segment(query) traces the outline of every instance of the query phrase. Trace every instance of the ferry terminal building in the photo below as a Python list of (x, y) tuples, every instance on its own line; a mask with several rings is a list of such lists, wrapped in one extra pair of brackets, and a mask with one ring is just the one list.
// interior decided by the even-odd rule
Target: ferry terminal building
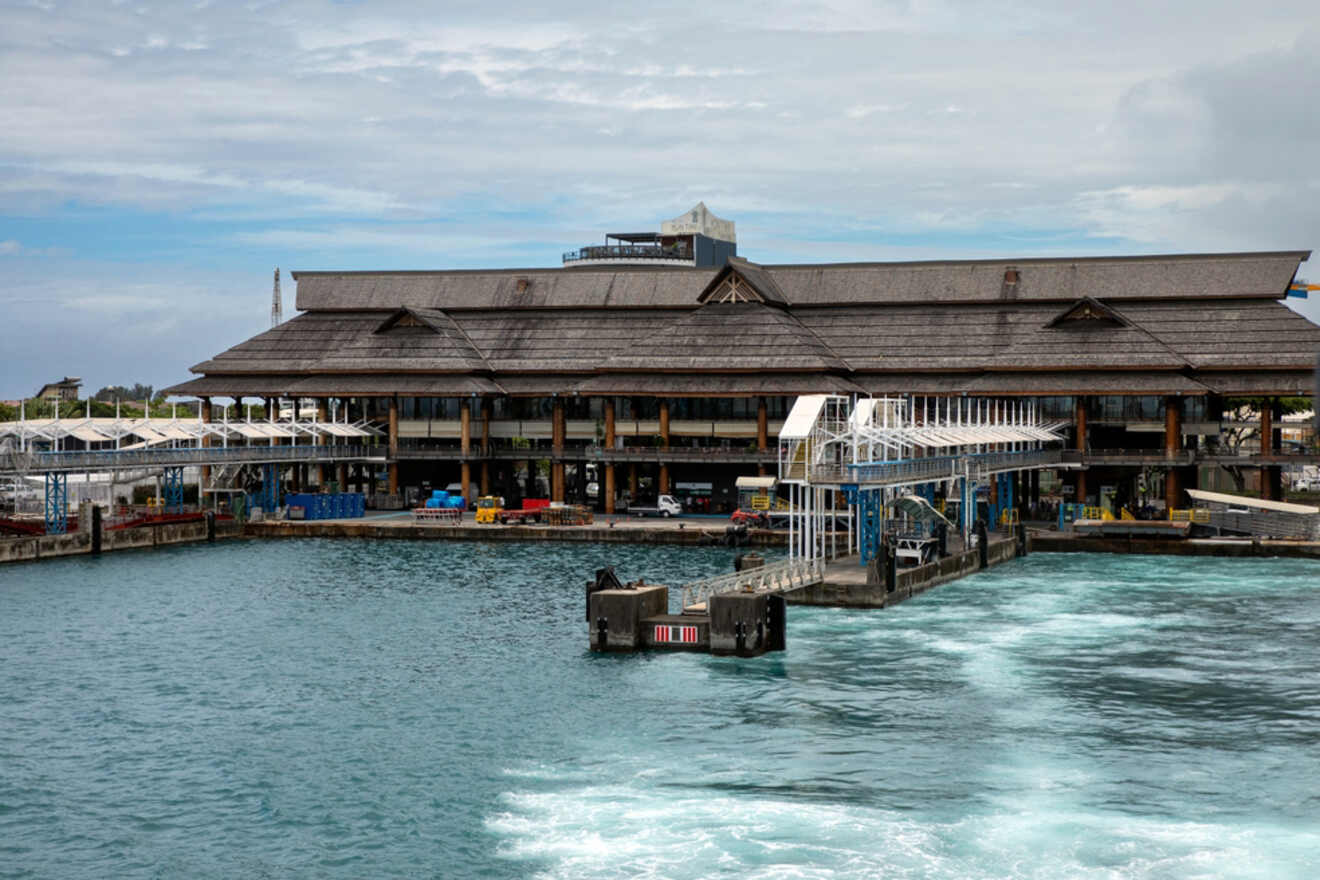
[[(1149, 256), (783, 265), (754, 263), (736, 256), (735, 227), (700, 204), (652, 233), (621, 233), (564, 255), (562, 268), (389, 272), (295, 272), (297, 316), (190, 369), (199, 376), (167, 390), (202, 397), (205, 422), (214, 398), (245, 398), (315, 400), (320, 413), (376, 420), (389, 439), (383, 492), (413, 496), (425, 485), (462, 484), (466, 497), (497, 493), (511, 500), (539, 494), (536, 462), (548, 462), (550, 496), (613, 512), (620, 497), (675, 493), (694, 511), (730, 510), (736, 476), (774, 472), (775, 434), (795, 396), (806, 393), (1032, 399), (1043, 414), (1071, 423), (1069, 461), (1082, 467), (1059, 472), (1064, 498), (1095, 503), (1149, 496), (1162, 506), (1184, 506), (1183, 493), (1228, 453), (1219, 442), (1225, 397), (1260, 397), (1261, 448), (1232, 459), (1257, 473), (1262, 497), (1282, 498), (1281, 466), (1315, 459), (1281, 449), (1278, 397), (1313, 395), (1320, 329), (1282, 304), (1308, 251)], [(376, 475), (340, 467), (339, 480), (373, 491)]]

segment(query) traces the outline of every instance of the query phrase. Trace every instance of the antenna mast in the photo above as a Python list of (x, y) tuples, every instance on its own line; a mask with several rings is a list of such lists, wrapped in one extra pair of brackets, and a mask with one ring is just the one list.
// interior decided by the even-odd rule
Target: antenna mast
[(277, 327), (282, 321), (282, 309), (280, 287), (280, 271), (277, 266), (274, 271), (274, 283), (271, 308), (271, 328)]

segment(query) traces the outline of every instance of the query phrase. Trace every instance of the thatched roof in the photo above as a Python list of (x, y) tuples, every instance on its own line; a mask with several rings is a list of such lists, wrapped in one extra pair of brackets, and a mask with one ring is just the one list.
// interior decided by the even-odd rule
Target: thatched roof
[(793, 371), (810, 370), (829, 371), (846, 369), (846, 365), (814, 333), (786, 311), (756, 302), (713, 302), (674, 321), (656, 332), (634, 339), (629, 347), (598, 363), (603, 370), (722, 371), (759, 370)]
[[(1088, 296), (1102, 301), (1156, 298), (1205, 299), (1224, 297), (1283, 298), (1300, 262), (1310, 257), (1307, 251), (1234, 254), (796, 265), (761, 265), (742, 260), (731, 263), (759, 289), (791, 306), (862, 304), (1073, 301)], [(401, 307), (446, 309), (635, 308), (694, 308), (714, 276), (727, 271), (702, 268), (602, 267), (598, 268), (425, 271), (419, 272), (295, 272), (298, 310), (393, 310)], [(1005, 282), (1010, 270), (1017, 274), (1015, 284)]]
[(1288, 393), (1307, 388), (1320, 344), (1320, 328), (1273, 300), (1282, 296), (1305, 252), (767, 267), (736, 258), (720, 269), (623, 268), (430, 272), (298, 273), (298, 306), (308, 311), (193, 368), (206, 377), (174, 387), (173, 393), (216, 394), (586, 394), (621, 393), (666, 395), (787, 394), (843, 389), (877, 393), (1194, 394), (1231, 387), (1233, 393)]
[(672, 397), (703, 397), (769, 395), (795, 395), (816, 393), (863, 394), (867, 391), (851, 380), (827, 373), (773, 373), (754, 372), (731, 374), (687, 374), (607, 373), (584, 379), (573, 386), (573, 390), (582, 395), (630, 395)]

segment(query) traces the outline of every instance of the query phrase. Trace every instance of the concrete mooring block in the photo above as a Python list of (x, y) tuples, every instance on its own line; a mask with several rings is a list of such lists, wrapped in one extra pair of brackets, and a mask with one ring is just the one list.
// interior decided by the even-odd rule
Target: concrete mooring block
[(592, 650), (636, 650), (642, 646), (641, 622), (645, 619), (665, 614), (668, 610), (668, 588), (664, 586), (642, 586), (644, 587), (600, 590), (589, 594), (589, 620), (590, 646)]
[(735, 654), (741, 656), (756, 656), (771, 650), (783, 650), (785, 644), (784, 625), (786, 618), (784, 597), (762, 593), (722, 593), (710, 597), (708, 605), (710, 620), (710, 649), (713, 654)]

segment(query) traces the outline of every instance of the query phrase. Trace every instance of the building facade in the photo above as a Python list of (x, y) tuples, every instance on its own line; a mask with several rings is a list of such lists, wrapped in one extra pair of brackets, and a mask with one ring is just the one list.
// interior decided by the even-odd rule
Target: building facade
[(735, 477), (774, 469), (776, 431), (796, 395), (808, 393), (1034, 398), (1043, 411), (1071, 424), (1072, 469), (1060, 474), (1062, 494), (1075, 500), (1150, 500), (1180, 507), (1183, 489), (1197, 486), (1197, 470), (1231, 453), (1220, 445), (1224, 400), (1251, 396), (1260, 402), (1260, 448), (1235, 462), (1259, 470), (1262, 495), (1281, 495), (1280, 398), (1312, 395), (1320, 329), (1281, 304), (1307, 251), (1159, 256), (763, 266), (731, 255), (716, 267), (609, 261), (551, 269), (396, 272), (296, 272), (298, 316), (191, 368), (199, 376), (168, 391), (210, 398), (316, 399), (322, 408), (376, 420), (388, 435), (389, 459), (382, 488), (394, 493), (460, 482), (466, 495), (549, 496), (613, 510), (623, 496), (678, 494), (692, 510), (727, 511), (736, 500)]
[(79, 377), (65, 377), (58, 381), (46, 384), (33, 396), (37, 399), (61, 402), (78, 399), (82, 381)]

